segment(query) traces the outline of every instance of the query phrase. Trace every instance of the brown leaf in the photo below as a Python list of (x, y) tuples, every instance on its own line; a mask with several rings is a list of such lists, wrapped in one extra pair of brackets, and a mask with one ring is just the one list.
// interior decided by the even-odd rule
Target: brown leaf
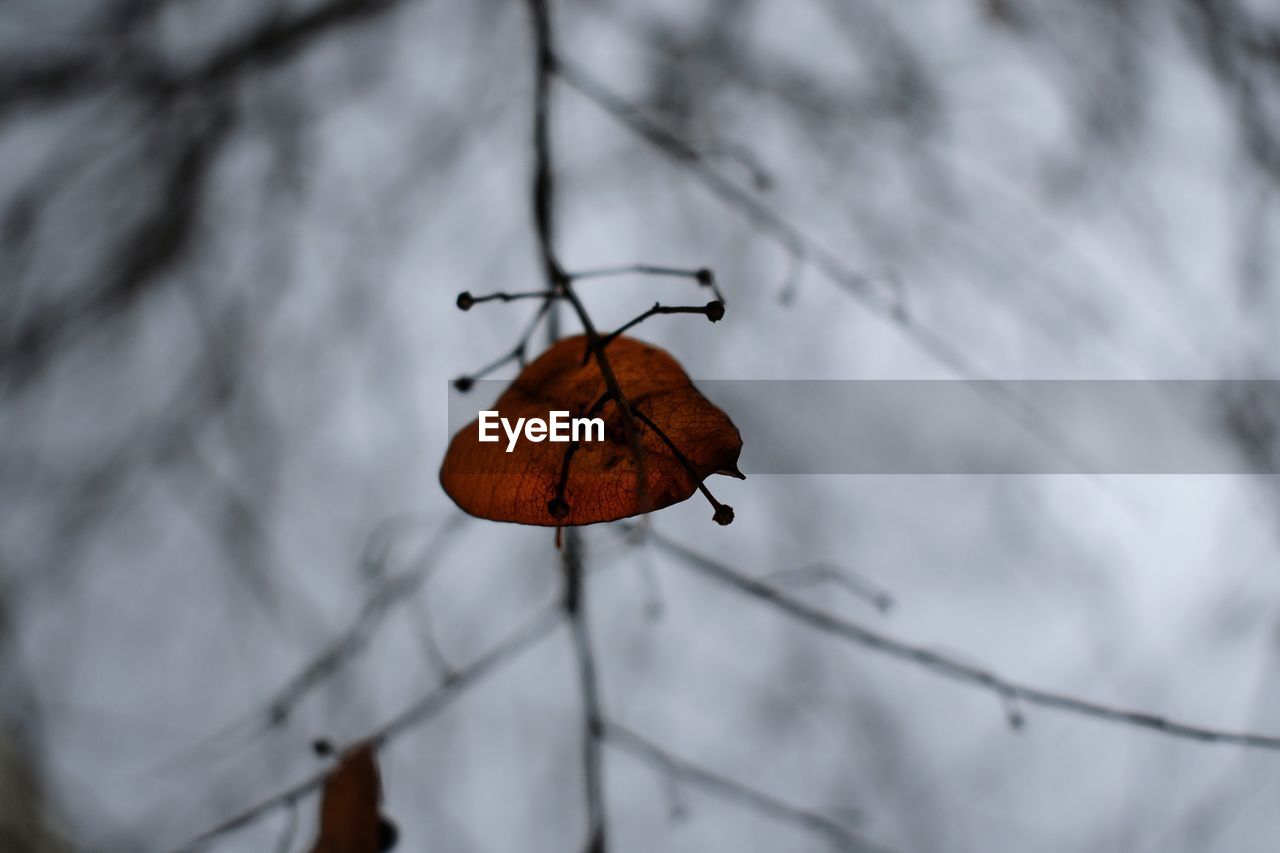
[[(714, 472), (739, 476), (736, 465), (743, 441), (729, 417), (700, 394), (678, 362), (668, 352), (632, 338), (618, 337), (608, 344), (606, 354), (623, 393), (634, 409), (653, 422), (684, 456), (693, 472), (692, 477), (670, 446), (645, 423), (636, 423), (643, 449), (649, 505), (641, 506), (636, 460), (627, 441), (621, 414), (612, 399), (594, 414), (605, 420), (605, 441), (583, 441), (570, 460), (562, 505), (555, 505), (570, 444), (520, 438), (512, 452), (507, 452), (507, 435), (499, 428), (499, 442), (480, 442), (478, 418), (453, 437), (439, 474), (446, 493), (466, 512), (485, 519), (548, 526), (580, 525), (611, 521), (668, 506), (691, 497), (700, 482)], [(587, 416), (606, 393), (606, 384), (594, 359), (586, 359), (587, 338), (580, 336), (560, 340), (526, 367), (492, 407), (513, 424), (517, 418), (549, 418), (552, 411), (568, 411), (571, 417)]]
[(320, 814), (320, 835), (311, 853), (381, 853), (394, 844), (394, 827), (380, 815), (381, 781), (373, 746), (365, 742), (346, 753), (328, 777), (323, 790)]

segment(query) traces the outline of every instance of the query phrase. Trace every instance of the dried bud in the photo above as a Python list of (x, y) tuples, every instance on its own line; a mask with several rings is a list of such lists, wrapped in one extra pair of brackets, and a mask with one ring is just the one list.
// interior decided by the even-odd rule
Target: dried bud
[(387, 853), (395, 848), (399, 839), (399, 832), (396, 824), (384, 816), (379, 816), (378, 835), (378, 848), (379, 853)]
[(457, 307), (463, 311), (468, 311), (474, 304), (474, 298), (469, 291), (464, 291), (459, 293), (456, 300)]
[(560, 519), (566, 518), (570, 512), (570, 508), (566, 501), (558, 496), (548, 502), (548, 511), (553, 518)]

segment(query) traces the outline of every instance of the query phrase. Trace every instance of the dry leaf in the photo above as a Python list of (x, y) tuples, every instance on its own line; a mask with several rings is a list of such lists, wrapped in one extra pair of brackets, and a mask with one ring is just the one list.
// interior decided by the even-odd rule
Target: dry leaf
[(396, 828), (380, 814), (381, 781), (373, 747), (367, 743), (358, 746), (345, 754), (326, 781), (323, 791), (320, 814), (320, 835), (311, 853), (383, 853), (395, 845)]
[(637, 423), (644, 456), (649, 506), (641, 506), (635, 458), (628, 443), (619, 409), (611, 399), (593, 414), (592, 409), (606, 394), (606, 384), (594, 359), (585, 359), (587, 339), (581, 336), (560, 340), (526, 367), (492, 407), (513, 425), (519, 417), (549, 419), (552, 411), (568, 411), (571, 417), (598, 415), (606, 422), (605, 441), (583, 441), (570, 460), (562, 504), (557, 502), (569, 443), (520, 439), (512, 452), (507, 452), (507, 437), (499, 429), (499, 442), (480, 442), (477, 418), (452, 438), (439, 475), (445, 491), (466, 512), (485, 519), (548, 526), (582, 525), (610, 521), (669, 506), (690, 497), (704, 478), (715, 472), (736, 476), (742, 437), (727, 415), (701, 395), (676, 359), (665, 351), (632, 338), (618, 337), (609, 343), (606, 354), (623, 393), (634, 409), (652, 421), (687, 460), (692, 476), (669, 445), (646, 424)]

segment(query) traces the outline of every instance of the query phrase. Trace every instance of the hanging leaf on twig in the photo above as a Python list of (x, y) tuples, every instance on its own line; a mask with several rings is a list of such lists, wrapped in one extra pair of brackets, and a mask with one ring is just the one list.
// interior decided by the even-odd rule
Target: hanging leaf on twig
[[(490, 441), (482, 441), (479, 417), (453, 437), (439, 474), (445, 491), (466, 512), (485, 519), (543, 526), (570, 526), (612, 521), (676, 504), (701, 489), (716, 509), (715, 519), (724, 525), (732, 519), (732, 509), (712, 498), (702, 481), (715, 472), (742, 478), (736, 466), (743, 442), (731, 419), (699, 392), (676, 359), (666, 351), (630, 337), (618, 336), (607, 340), (607, 357), (639, 434), (644, 459), (638, 461), (626, 436), (619, 400), (610, 394), (600, 370), (588, 351), (588, 338), (581, 336), (560, 340), (527, 366), (493, 405), (499, 417), (488, 419)], [(580, 429), (576, 440), (554, 441), (542, 431), (520, 434), (521, 425), (537, 419), (550, 424), (554, 412), (567, 413), (568, 419), (601, 418), (604, 430)]]

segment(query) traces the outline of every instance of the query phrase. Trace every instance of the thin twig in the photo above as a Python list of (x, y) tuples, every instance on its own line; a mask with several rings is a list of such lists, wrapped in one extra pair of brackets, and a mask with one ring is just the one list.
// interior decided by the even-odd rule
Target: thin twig
[(658, 315), (689, 314), (696, 314), (704, 316), (712, 322), (717, 322), (724, 317), (724, 306), (720, 301), (715, 300), (702, 306), (666, 306), (656, 303), (649, 309), (602, 338), (602, 344), (606, 346), (627, 331), (645, 320)]
[[(450, 674), (439, 686), (414, 703), (386, 724), (362, 739), (377, 748), (383, 747), (404, 732), (438, 714), (478, 682), (494, 673), (504, 665), (535, 646), (564, 620), (557, 607), (547, 607), (506, 639), (471, 664)], [(279, 808), (291, 806), (323, 786), (329, 775), (327, 771), (315, 775), (287, 789), (269, 797), (175, 849), (175, 853), (200, 850), (219, 838), (249, 826)]]
[(584, 849), (590, 853), (603, 853), (607, 848), (607, 823), (603, 784), (603, 756), (601, 746), (601, 736), (603, 721), (602, 703), (592, 641), (587, 618), (581, 531), (570, 527), (566, 532), (562, 558), (562, 566), (565, 578), (563, 606), (570, 623), (583, 707), (582, 751), (584, 774), (584, 792), (587, 811), (588, 841)]
[(1096, 478), (1091, 465), (1074, 450), (1071, 442), (1039, 410), (1013, 391), (1009, 384), (986, 374), (970, 359), (935, 330), (916, 321), (906, 310), (900, 283), (894, 278), (887, 293), (872, 289), (873, 278), (850, 269), (842, 259), (750, 193), (707, 166), (699, 152), (675, 134), (645, 116), (579, 66), (563, 59), (555, 68), (561, 79), (632, 133), (669, 158), (731, 208), (736, 210), (761, 232), (771, 237), (794, 255), (803, 257), (838, 286), (847, 291), (872, 314), (896, 326), (926, 354), (959, 376), (975, 382), (975, 390), (1014, 421), (1038, 434), (1076, 471)]
[(550, 316), (555, 316), (551, 312), (554, 300), (548, 299), (541, 304), (512, 350), (472, 373), (458, 377), (453, 382), (454, 387), (461, 392), (468, 392), (474, 385), (475, 381), (482, 378), (514, 360), (521, 366), (525, 365), (528, 346), (542, 320)]
[[(78, 54), (28, 65), (20, 62), (0, 63), (0, 124), (14, 108), (64, 103), (118, 89), (154, 108), (166, 127), (175, 116), (180, 120), (185, 141), (179, 146), (155, 133), (166, 149), (178, 148), (154, 214), (143, 218), (114, 252), (110, 273), (74, 296), (45, 308), (0, 343), (0, 379), (12, 379), (19, 388), (43, 371), (59, 344), (136, 304), (155, 289), (154, 284), (187, 256), (195, 243), (209, 174), (230, 135), (236, 116), (231, 85), (243, 74), (288, 62), (324, 36), (362, 20), (370, 20), (394, 8), (400, 0), (334, 0), (293, 16), (269, 16), (263, 24), (229, 43), (201, 66), (183, 68), (158, 60), (154, 55), (115, 44), (106, 50), (96, 46)], [(187, 127), (191, 122), (176, 115), (185, 100), (177, 95), (191, 96), (208, 118), (204, 127)]]
[(882, 612), (888, 612), (894, 605), (893, 597), (887, 590), (870, 580), (841, 566), (829, 563), (820, 562), (792, 569), (783, 569), (766, 576), (778, 588), (794, 588), (819, 584), (832, 584), (869, 603)]
[[(280, 690), (269, 704), (266, 718), (272, 724), (283, 722), (303, 698), (338, 669), (365, 649), (377, 628), (393, 608), (409, 600), (429, 579), (438, 563), (439, 556), (460, 527), (458, 520), (452, 519), (444, 525), (411, 562), (410, 567), (401, 573), (385, 577), (365, 602), (349, 627)], [(372, 548), (376, 536), (370, 539)]]
[[(704, 480), (699, 477), (692, 464), (669, 437), (646, 415), (637, 408), (633, 408), (633, 414), (653, 431), (656, 436), (666, 444), (698, 489), (713, 507), (714, 513), (713, 518), (718, 524), (727, 525), (731, 523), (734, 517), (734, 512), (732, 507), (717, 500), (706, 486)], [(745, 475), (735, 471), (731, 474), (745, 480)]]
[(556, 298), (560, 295), (555, 290), (539, 290), (541, 291), (509, 292), (497, 292), (480, 296), (475, 296), (468, 291), (464, 291), (457, 296), (456, 303), (459, 309), (466, 311), (475, 305), (493, 301), (500, 301), (506, 303), (519, 300), (539, 298), (545, 301)]
[(286, 810), (286, 824), (277, 842), (276, 853), (291, 853), (299, 824), (299, 818), (297, 802), (289, 804)]
[(652, 741), (614, 721), (606, 721), (603, 727), (604, 737), (609, 744), (646, 762), (659, 767), (681, 779), (721, 798), (735, 802), (772, 818), (826, 838), (844, 851), (878, 851), (884, 849), (860, 837), (839, 821), (821, 813), (792, 805), (731, 778), (713, 772), (674, 755)]
[(725, 301), (711, 270), (707, 268), (687, 269), (645, 264), (631, 264), (590, 269), (569, 273), (569, 278), (574, 281), (626, 275), (643, 275), (684, 278), (696, 281), (699, 285), (710, 288), (718, 300)]
[[(647, 471), (644, 448), (624, 395), (601, 342), (601, 338), (583, 304), (575, 292), (570, 278), (564, 271), (555, 254), (554, 205), (555, 180), (550, 133), (550, 104), (551, 86), (560, 60), (555, 52), (547, 0), (528, 0), (533, 24), (536, 56), (533, 139), (535, 162), (533, 186), (533, 203), (535, 228), (547, 283), (567, 300), (580, 321), (608, 392), (619, 405), (620, 416), (627, 442), (636, 461), (637, 500), (642, 510), (647, 510), (650, 504)], [(553, 341), (558, 335), (558, 325), (553, 312), (549, 328)]]
[[(642, 509), (648, 504), (648, 486), (643, 445), (623, 394), (607, 358), (601, 338), (556, 257), (554, 237), (554, 173), (550, 132), (550, 90), (557, 62), (550, 19), (549, 0), (528, 0), (533, 26), (536, 56), (536, 69), (533, 136), (535, 163), (532, 193), (535, 229), (548, 287), (570, 302), (582, 325), (608, 393), (619, 409), (627, 440), (636, 460), (637, 496)], [(593, 648), (586, 618), (584, 589), (585, 571), (580, 530), (570, 527), (565, 535), (562, 564), (563, 580), (562, 608), (570, 623), (583, 707), (582, 749), (587, 827), (586, 853), (606, 853), (608, 833), (603, 783), (603, 759), (600, 731), (602, 713)], [(569, 511), (563, 499), (563, 481), (557, 495), (548, 508), (553, 515)], [(548, 333), (554, 343), (560, 331), (553, 312)], [(564, 481), (576, 446), (567, 452), (564, 463)]]
[(650, 531), (648, 539), (665, 552), (678, 558), (684, 565), (767, 605), (808, 627), (851, 644), (921, 667), (944, 677), (993, 692), (1004, 702), (1016, 701), (1161, 733), (1175, 738), (1280, 751), (1280, 736), (1235, 732), (1184, 723), (1144, 712), (1110, 706), (1017, 682), (949, 655), (894, 639), (858, 624), (815, 609), (781, 592), (771, 585), (742, 574), (725, 563), (691, 549), (655, 531)]

